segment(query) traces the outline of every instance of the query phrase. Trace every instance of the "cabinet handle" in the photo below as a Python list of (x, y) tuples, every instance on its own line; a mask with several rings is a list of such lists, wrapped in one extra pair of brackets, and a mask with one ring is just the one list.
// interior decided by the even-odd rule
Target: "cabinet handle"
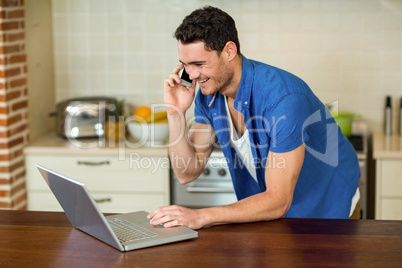
[(97, 162), (81, 161), (77, 161), (77, 164), (80, 165), (96, 166), (109, 165), (110, 165), (110, 161), (103, 161)]
[(104, 198), (100, 199), (95, 199), (96, 204), (97, 203), (101, 203), (112, 202), (112, 199), (110, 198)]
[(197, 187), (199, 186), (193, 187), (190, 186), (186, 188), (186, 191), (190, 193), (234, 193), (234, 189), (232, 188), (226, 187), (228, 188), (221, 187), (223, 188), (213, 187)]

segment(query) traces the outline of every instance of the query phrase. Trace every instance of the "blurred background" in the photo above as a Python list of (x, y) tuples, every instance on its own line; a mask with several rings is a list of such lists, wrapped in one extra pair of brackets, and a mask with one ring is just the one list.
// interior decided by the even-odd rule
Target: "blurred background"
[(240, 37), (241, 51), (246, 57), (267, 63), (289, 71), (305, 80), (320, 99), (325, 103), (338, 102), (339, 110), (360, 114), (372, 131), (381, 130), (383, 122), (385, 95), (393, 96), (393, 109), (397, 110), (402, 91), (402, 1), (396, 0), (231, 0), (212, 1), (192, 0), (183, 1), (175, 0), (164, 1), (160, 0), (141, 1), (131, 0), (36, 0), (25, 1), (26, 51), (28, 62), (29, 114), (31, 137), (39, 136), (53, 127), (53, 121), (44, 119), (48, 112), (53, 109), (56, 102), (73, 97), (103, 95), (124, 98), (134, 107), (163, 102), (163, 81), (178, 62), (177, 43), (173, 36), (175, 30), (185, 16), (195, 9), (208, 4), (224, 9), (235, 19)]

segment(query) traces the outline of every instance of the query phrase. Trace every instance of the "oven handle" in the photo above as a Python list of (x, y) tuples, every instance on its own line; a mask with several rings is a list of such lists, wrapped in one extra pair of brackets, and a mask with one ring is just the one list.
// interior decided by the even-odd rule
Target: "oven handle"
[(192, 193), (234, 193), (234, 192), (233, 188), (223, 188), (205, 187), (187, 187), (186, 190), (187, 192)]

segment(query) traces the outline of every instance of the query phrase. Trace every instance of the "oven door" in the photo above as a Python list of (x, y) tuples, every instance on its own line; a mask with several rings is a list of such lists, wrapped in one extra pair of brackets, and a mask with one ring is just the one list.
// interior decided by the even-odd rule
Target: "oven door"
[(185, 185), (181, 185), (176, 176), (172, 173), (172, 204), (195, 208), (211, 207), (224, 205), (233, 203), (237, 201), (232, 182), (226, 161), (221, 151), (213, 151), (203, 172), (196, 180)]

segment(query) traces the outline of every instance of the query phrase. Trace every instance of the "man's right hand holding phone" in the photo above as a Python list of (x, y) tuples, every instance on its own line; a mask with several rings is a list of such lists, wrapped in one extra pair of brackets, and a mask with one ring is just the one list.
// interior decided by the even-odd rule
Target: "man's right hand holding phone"
[(164, 100), (167, 107), (167, 111), (170, 116), (176, 116), (181, 112), (183, 116), (191, 105), (195, 97), (195, 93), (196, 81), (192, 81), (191, 85), (187, 88), (182, 82), (182, 80), (179, 75), (180, 70), (184, 68), (183, 64), (179, 64), (172, 72), (169, 77), (164, 80)]

